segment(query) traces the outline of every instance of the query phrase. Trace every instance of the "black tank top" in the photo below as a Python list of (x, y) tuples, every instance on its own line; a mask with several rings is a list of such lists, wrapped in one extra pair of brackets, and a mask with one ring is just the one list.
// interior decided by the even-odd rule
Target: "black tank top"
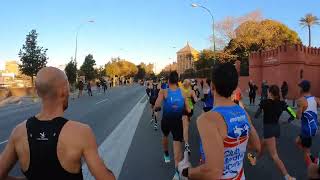
[(67, 172), (61, 165), (58, 159), (57, 152), (57, 145), (59, 136), (62, 128), (69, 121), (61, 117), (57, 117), (50, 121), (39, 121), (36, 117), (32, 117), (26, 121), (26, 126), (27, 130), (30, 153), (30, 161), (28, 170), (25, 172), (23, 172), (28, 180), (83, 180), (82, 169), (79, 173), (75, 174)]

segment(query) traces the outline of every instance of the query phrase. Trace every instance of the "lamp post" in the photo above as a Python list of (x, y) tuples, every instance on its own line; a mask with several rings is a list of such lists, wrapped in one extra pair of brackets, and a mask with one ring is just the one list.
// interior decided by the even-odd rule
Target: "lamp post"
[(198, 8), (198, 7), (203, 9), (207, 12), (208, 12), (212, 19), (212, 28), (213, 38), (212, 36), (213, 40), (213, 44), (214, 56), (214, 63), (215, 65), (216, 57), (216, 49), (215, 34), (215, 28), (214, 17), (212, 13), (208, 8), (198, 4), (194, 3), (190, 5), (194, 8)]
[[(78, 41), (78, 35), (81, 28), (81, 26), (82, 28), (85, 23), (82, 23), (82, 24), (79, 25), (76, 32), (76, 38), (75, 53), (75, 58), (74, 56), (75, 63), (77, 60), (77, 55)], [(90, 20), (86, 22), (87, 23), (93, 23), (96, 21), (92, 20)]]

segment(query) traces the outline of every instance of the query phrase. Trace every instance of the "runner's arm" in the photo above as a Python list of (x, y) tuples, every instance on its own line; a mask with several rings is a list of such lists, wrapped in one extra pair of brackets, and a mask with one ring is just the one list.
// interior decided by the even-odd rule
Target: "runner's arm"
[(252, 123), (251, 119), (247, 112), (246, 112), (250, 126), (250, 131), (249, 135), (248, 148), (250, 151), (257, 151), (255, 152), (260, 153), (261, 149), (261, 146), (259, 137), (257, 132), (255, 128)]
[(316, 100), (318, 108), (320, 108), (320, 98), (316, 98)]
[(290, 119), (293, 120), (297, 118), (297, 116), (293, 109), (288, 105), (285, 103), (284, 104), (284, 110), (290, 115)]
[(189, 103), (185, 97), (184, 99), (185, 103), (184, 101), (185, 106), (185, 110), (189, 113), (191, 112), (191, 107), (190, 109)]
[(198, 100), (198, 99), (194, 90), (193, 89), (191, 95), (192, 97), (194, 102), (196, 103)]
[(210, 119), (205, 115), (201, 115), (197, 121), (197, 125), (202, 142), (204, 151), (206, 156), (205, 164), (194, 168), (190, 168), (188, 178), (194, 180), (207, 180), (220, 179), (223, 173), (224, 163), (224, 154), (223, 139), (218, 129), (218, 125)]
[(302, 99), (298, 99), (297, 104), (297, 110), (296, 115), (297, 119), (301, 119), (302, 114), (304, 106), (303, 104), (304, 104)]
[(14, 143), (15, 135), (16, 127), (12, 132), (12, 133), (4, 150), (0, 155), (0, 179), (7, 180), (22, 180), (27, 178), (21, 177), (16, 177), (8, 176), (8, 174), (15, 164), (17, 162), (18, 158), (16, 153)]
[(162, 102), (164, 98), (164, 91), (166, 91), (161, 89), (158, 95), (158, 97), (155, 103), (154, 110), (161, 108)]
[(259, 107), (254, 116), (254, 118), (258, 118), (262, 112), (263, 108), (264, 100), (262, 100), (259, 105)]
[[(113, 174), (105, 165), (102, 159), (99, 157), (98, 150), (95, 137), (90, 127), (86, 126), (83, 130), (82, 134), (84, 136), (82, 141), (84, 142), (83, 145), (84, 143), (83, 155), (90, 171), (93, 176), (94, 176), (96, 180), (115, 180), (115, 176)], [(111, 148), (113, 147), (108, 147)]]

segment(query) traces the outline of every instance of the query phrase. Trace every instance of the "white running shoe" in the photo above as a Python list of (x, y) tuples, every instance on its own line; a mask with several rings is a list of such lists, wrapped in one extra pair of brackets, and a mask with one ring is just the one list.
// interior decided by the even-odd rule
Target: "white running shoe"
[(189, 144), (186, 143), (185, 146), (185, 151), (189, 152), (187, 153), (190, 154), (191, 153), (191, 149)]

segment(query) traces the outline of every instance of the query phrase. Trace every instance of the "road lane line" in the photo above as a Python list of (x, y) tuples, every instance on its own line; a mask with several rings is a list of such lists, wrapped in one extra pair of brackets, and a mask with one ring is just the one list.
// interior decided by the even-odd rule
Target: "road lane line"
[(110, 101), (110, 99), (108, 98), (105, 99), (100, 101), (96, 103), (96, 105), (106, 101)]
[(4, 140), (6, 141), (0, 142), (0, 145), (4, 144), (8, 142), (8, 140)]
[[(142, 116), (147, 103), (147, 101), (140, 102), (147, 96), (145, 94), (131, 110), (119, 124), (111, 133), (102, 143), (99, 147), (99, 154), (102, 159), (107, 166), (112, 170), (117, 179), (121, 172), (123, 164), (125, 160), (130, 147), (137, 128), (140, 120)], [(93, 180), (94, 178), (90, 173), (86, 164), (85, 163), (82, 167), (85, 180)]]

